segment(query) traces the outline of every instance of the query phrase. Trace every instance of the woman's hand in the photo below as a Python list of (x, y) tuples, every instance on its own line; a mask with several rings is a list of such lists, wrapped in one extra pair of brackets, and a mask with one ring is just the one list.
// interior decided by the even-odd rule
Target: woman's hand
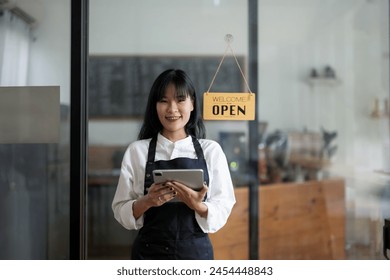
[(200, 216), (205, 217), (207, 217), (208, 210), (207, 205), (203, 203), (203, 200), (208, 190), (208, 188), (206, 184), (204, 182), (203, 187), (200, 191), (196, 191), (188, 187), (183, 184), (176, 181), (171, 181), (166, 183), (167, 187), (173, 188), (173, 191), (176, 192), (177, 197), (183, 202), (191, 209), (197, 212)]
[(161, 183), (159, 184), (152, 184), (148, 191), (147, 195), (145, 196), (148, 201), (149, 202), (151, 207), (160, 206), (176, 197), (176, 193), (171, 185), (170, 187), (167, 183)]
[(149, 187), (148, 192), (146, 195), (136, 200), (132, 205), (133, 209), (133, 216), (137, 219), (145, 213), (149, 208), (154, 207), (158, 207), (171, 200), (176, 197), (176, 193), (172, 186), (168, 186), (166, 183), (162, 183), (158, 184), (153, 184)]

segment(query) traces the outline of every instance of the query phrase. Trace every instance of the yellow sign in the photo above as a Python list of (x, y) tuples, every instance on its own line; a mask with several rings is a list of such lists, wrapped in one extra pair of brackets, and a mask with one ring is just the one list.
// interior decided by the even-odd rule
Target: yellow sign
[(255, 93), (228, 93), (204, 92), (203, 118), (206, 120), (255, 120)]

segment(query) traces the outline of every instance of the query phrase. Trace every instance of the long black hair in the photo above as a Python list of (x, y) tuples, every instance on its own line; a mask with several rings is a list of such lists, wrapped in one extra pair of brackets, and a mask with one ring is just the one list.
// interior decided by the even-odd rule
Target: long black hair
[(188, 76), (183, 70), (177, 69), (168, 69), (163, 72), (157, 77), (152, 86), (149, 95), (144, 117), (144, 121), (138, 136), (138, 140), (151, 138), (161, 131), (163, 127), (158, 117), (156, 106), (157, 102), (161, 100), (164, 97), (165, 91), (168, 85), (173, 84), (176, 89), (176, 97), (185, 97), (189, 96), (193, 102), (194, 109), (191, 113), (190, 118), (185, 127), (186, 135), (192, 135), (199, 139), (205, 138), (206, 131), (204, 125), (200, 112), (200, 107), (195, 89), (192, 82)]

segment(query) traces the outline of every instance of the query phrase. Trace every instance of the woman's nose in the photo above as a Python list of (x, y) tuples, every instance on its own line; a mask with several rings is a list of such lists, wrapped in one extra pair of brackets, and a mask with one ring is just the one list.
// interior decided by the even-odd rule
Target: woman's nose
[(168, 111), (173, 112), (179, 111), (178, 110), (177, 103), (174, 101), (173, 101), (169, 103)]

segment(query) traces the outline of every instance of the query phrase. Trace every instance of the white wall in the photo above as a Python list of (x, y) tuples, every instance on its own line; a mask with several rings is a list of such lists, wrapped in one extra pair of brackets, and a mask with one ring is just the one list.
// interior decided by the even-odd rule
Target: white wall
[(105, 0), (90, 0), (90, 54), (144, 54), (151, 55), (155, 54), (192, 55), (211, 54), (222, 55), (226, 47), (224, 39), (225, 34), (233, 34), (235, 39), (232, 45), (238, 55), (247, 54), (247, 1), (237, 0), (169, 0), (162, 1), (146, 0), (141, 1), (133, 0), (118, 0), (114, 2)]
[[(389, 99), (389, 88), (388, 86), (389, 76), (383, 74), (388, 73), (389, 61), (385, 54), (388, 54), (388, 24), (383, 21), (383, 17), (388, 9), (387, 5), (374, 5), (369, 2), (358, 10), (353, 24), (355, 37), (354, 39), (355, 53), (354, 61), (355, 77), (355, 85), (353, 97), (355, 101), (355, 106), (354, 115), (355, 123), (353, 135), (354, 139), (354, 157), (350, 159), (354, 164), (368, 169), (377, 170), (383, 169), (384, 164), (389, 167), (390, 157), (385, 145), (389, 140), (389, 124), (388, 119), (377, 119), (369, 117), (373, 102), (375, 98), (379, 98), (382, 103), (385, 98)], [(382, 67), (385, 63), (386, 67)]]

